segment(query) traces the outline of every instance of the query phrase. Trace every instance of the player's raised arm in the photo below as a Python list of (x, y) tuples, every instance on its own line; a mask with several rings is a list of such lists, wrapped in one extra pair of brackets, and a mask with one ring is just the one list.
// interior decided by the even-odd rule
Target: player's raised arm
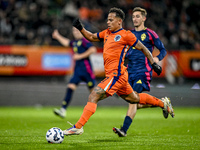
[(148, 59), (151, 64), (154, 71), (159, 75), (161, 74), (162, 70), (162, 68), (155, 62), (154, 61), (153, 57), (150, 51), (149, 51), (139, 40), (135, 46), (136, 49), (141, 50)]
[(66, 38), (59, 33), (57, 29), (56, 28), (52, 34), (52, 38), (53, 38), (59, 41), (63, 46), (68, 47), (70, 43), (70, 39)]
[(100, 41), (97, 36), (97, 33), (91, 33), (91, 32), (86, 30), (83, 26), (78, 18), (76, 18), (73, 22), (73, 26), (79, 30), (86, 39), (92, 42)]

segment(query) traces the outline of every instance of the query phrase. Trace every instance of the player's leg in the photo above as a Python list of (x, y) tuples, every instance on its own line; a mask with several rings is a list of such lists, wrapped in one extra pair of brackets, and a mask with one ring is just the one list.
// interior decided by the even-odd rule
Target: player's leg
[(65, 130), (64, 129), (64, 134), (67, 135), (81, 134), (83, 131), (83, 127), (92, 115), (95, 113), (97, 106), (98, 101), (104, 99), (109, 96), (114, 94), (115, 92), (114, 90), (110, 89), (111, 84), (112, 86), (113, 81), (113, 77), (107, 77), (97, 85), (91, 93), (90, 93), (88, 101), (86, 105), (83, 110), (83, 112), (80, 118), (77, 122), (72, 128)]
[[(139, 93), (134, 92), (126, 96), (124, 95), (119, 96), (122, 97), (122, 98), (130, 103), (134, 103), (135, 102), (139, 99), (139, 103), (143, 105), (149, 104), (148, 105), (158, 106), (164, 109), (164, 104), (162, 101), (152, 96), (145, 93), (137, 94)], [(116, 134), (118, 134), (119, 137), (123, 137), (127, 135), (127, 131), (130, 126), (135, 115), (137, 110), (137, 104), (129, 104), (129, 108), (127, 112), (127, 116), (125, 118), (123, 126), (122, 125), (121, 129), (114, 127), (113, 130)], [(165, 107), (167, 107), (167, 103), (166, 105)], [(133, 100), (130, 100), (131, 99)]]
[(133, 92), (131, 93), (127, 95), (120, 95), (120, 97), (124, 99), (126, 101), (130, 103), (134, 103), (139, 102), (139, 104), (141, 104), (146, 105), (146, 104), (162, 108), (163, 109), (168, 112), (173, 118), (174, 114), (173, 110), (170, 100), (166, 97), (165, 96), (164, 101), (163, 101), (157, 98), (146, 93), (142, 93), (138, 94), (137, 92)]
[(162, 108), (165, 112), (168, 112), (174, 119), (174, 113), (171, 102), (169, 99), (169, 98), (166, 97), (162, 100), (148, 94), (144, 93), (141, 93), (139, 94), (140, 98), (139, 104), (144, 104), (144, 105), (148, 104), (154, 106)]
[(63, 131), (64, 133), (64, 135), (78, 135), (83, 133), (83, 127), (93, 114), (95, 113), (97, 106), (98, 101), (107, 97), (107, 96), (104, 90), (98, 86), (94, 88), (94, 89), (89, 96), (89, 97), (88, 101), (83, 110), (83, 112), (81, 116), (77, 122), (74, 126), (68, 129)]
[[(113, 130), (116, 134), (118, 134), (119, 137), (123, 137), (127, 135), (126, 133), (130, 126), (134, 117), (135, 117), (137, 110), (137, 104), (129, 104), (129, 106), (125, 119), (124, 117), (124, 122), (122, 127), (121, 128), (121, 129), (114, 127)], [(129, 82), (132, 87), (135, 86), (135, 79), (131, 78), (130, 77), (129, 75)], [(143, 90), (143, 86), (140, 83), (142, 82), (139, 82), (137, 88), (138, 92), (141, 92)], [(119, 96), (120, 94), (122, 98), (124, 98), (123, 95), (129, 94), (127, 93), (123, 93), (123, 91), (119, 90), (118, 92)], [(133, 97), (138, 97), (137, 99), (140, 99), (138, 98), (140, 97), (136, 95)], [(132, 91), (135, 95), (136, 94), (135, 91), (134, 93), (132, 89)], [(125, 89), (124, 87), (123, 90)]]
[(79, 76), (75, 74), (74, 75), (70, 80), (67, 86), (66, 92), (63, 100), (62, 105), (60, 109), (55, 108), (54, 110), (54, 114), (55, 114), (60, 117), (63, 118), (67, 117), (66, 116), (66, 110), (70, 103), (72, 99), (73, 94), (76, 89), (78, 84), (81, 80)]
[(124, 137), (127, 136), (127, 131), (129, 128), (132, 122), (132, 121), (136, 114), (137, 110), (137, 104), (129, 104), (129, 107), (125, 118), (124, 119), (123, 126), (121, 128), (113, 127), (113, 131), (120, 137)]
[[(137, 109), (138, 104), (129, 104), (128, 110), (126, 116), (124, 120), (123, 125), (120, 129), (115, 127), (114, 126), (113, 131), (117, 134), (118, 134), (119, 137), (123, 137), (127, 135), (127, 131), (129, 128), (131, 124), (133, 119), (134, 119), (135, 115), (136, 115)], [(129, 82), (131, 86), (132, 83), (133, 90), (134, 88), (136, 92), (141, 93), (143, 90), (144, 89), (142, 83), (140, 79), (138, 80), (131, 80), (129, 77)], [(143, 105), (139, 104), (139, 105), (143, 106), (147, 106), (145, 105)]]
[[(164, 102), (161, 100), (155, 97), (145, 93), (141, 93), (139, 94), (136, 92), (135, 91), (127, 95), (122, 95), (125, 93), (120, 92), (120, 89), (118, 93), (119, 94), (121, 98), (122, 98), (130, 103), (140, 102), (139, 103), (139, 104), (146, 105), (150, 105), (163, 108), (165, 111), (169, 112), (172, 116), (173, 118), (173, 110), (171, 106), (170, 108), (171, 104), (170, 101), (166, 99), (165, 100)], [(134, 116), (136, 112), (136, 110), (132, 110), (130, 108), (129, 112), (130, 110), (130, 115)], [(128, 120), (128, 124), (130, 125), (132, 121), (130, 117), (125, 118)], [(126, 86), (127, 87), (122, 89), (126, 89), (130, 88), (130, 86), (129, 82)], [(117, 133), (118, 131), (121, 132), (115, 128), (112, 129)], [(121, 134), (121, 136), (126, 136), (126, 131), (125, 134)], [(135, 109), (134, 107), (133, 105), (133, 109)], [(133, 113), (131, 112), (133, 111)]]

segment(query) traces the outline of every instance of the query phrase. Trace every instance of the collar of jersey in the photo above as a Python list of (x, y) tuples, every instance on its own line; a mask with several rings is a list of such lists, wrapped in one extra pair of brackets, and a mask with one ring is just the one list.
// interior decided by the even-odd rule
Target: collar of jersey
[(116, 31), (110, 33), (115, 33), (120, 31), (124, 29), (122, 28)]
[(134, 29), (131, 31), (142, 32), (148, 28), (146, 26), (143, 30), (137, 31)]

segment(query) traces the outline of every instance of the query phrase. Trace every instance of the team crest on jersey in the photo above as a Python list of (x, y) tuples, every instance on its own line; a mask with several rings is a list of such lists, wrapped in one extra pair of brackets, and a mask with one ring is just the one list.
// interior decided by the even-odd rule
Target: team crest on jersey
[(146, 34), (144, 32), (141, 36), (141, 40), (144, 41), (146, 38)]
[(114, 39), (116, 41), (114, 42), (120, 41), (121, 37), (121, 35), (116, 35)]
[(79, 46), (83, 43), (82, 42), (80, 39), (77, 43), (77, 46)]

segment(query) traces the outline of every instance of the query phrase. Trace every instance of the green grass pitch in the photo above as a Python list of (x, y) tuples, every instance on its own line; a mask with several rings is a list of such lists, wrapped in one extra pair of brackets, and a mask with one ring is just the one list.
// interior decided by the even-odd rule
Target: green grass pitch
[(135, 118), (128, 132), (127, 137), (119, 137), (113, 133), (112, 128), (113, 126), (119, 127), (122, 125), (124, 117), (126, 113), (127, 107), (110, 107), (98, 106), (96, 113), (92, 116), (88, 122), (84, 127), (84, 132), (82, 135), (66, 136), (62, 144), (51, 144), (47, 143), (45, 136), (48, 129), (52, 127), (58, 127), (63, 130), (68, 128), (71, 126), (66, 122), (69, 121), (74, 124), (79, 118), (82, 113), (83, 107), (71, 107), (67, 110), (67, 119), (62, 119), (55, 116), (52, 111), (54, 107), (43, 107), (39, 108), (31, 107), (0, 107), (0, 150), (25, 150), (34, 149), (38, 150), (43, 149), (51, 149), (56, 150), (61, 149), (86, 150), (100, 150), (98, 149), (107, 150), (130, 149), (153, 150), (167, 150), (172, 149), (179, 150), (190, 150), (194, 149), (196, 150), (200, 149), (200, 108), (198, 107), (189, 108), (183, 107), (175, 107), (175, 118), (168, 117), (168, 119), (164, 119), (162, 115), (162, 110), (159, 108), (151, 108), (138, 110)]

